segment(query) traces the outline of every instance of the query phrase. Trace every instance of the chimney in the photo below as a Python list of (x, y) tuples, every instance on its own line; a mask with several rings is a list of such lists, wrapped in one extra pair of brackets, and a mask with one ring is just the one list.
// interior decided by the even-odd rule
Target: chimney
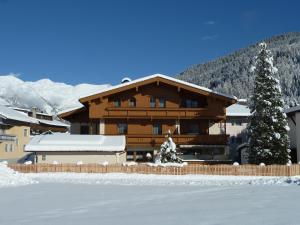
[(36, 107), (32, 107), (31, 111), (32, 113), (32, 117), (35, 118), (36, 118), (37, 110), (37, 108)]

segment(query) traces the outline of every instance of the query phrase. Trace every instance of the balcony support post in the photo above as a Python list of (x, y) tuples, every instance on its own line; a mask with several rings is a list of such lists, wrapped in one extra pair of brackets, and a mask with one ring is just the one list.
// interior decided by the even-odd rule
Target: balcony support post
[(175, 124), (176, 122), (175, 129), (175, 131), (176, 129), (179, 136), (181, 132), (180, 131), (180, 119), (176, 119), (176, 120)]

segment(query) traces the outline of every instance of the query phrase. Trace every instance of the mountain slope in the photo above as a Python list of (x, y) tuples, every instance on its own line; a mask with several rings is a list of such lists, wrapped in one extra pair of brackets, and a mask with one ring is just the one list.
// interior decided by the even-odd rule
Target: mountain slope
[(7, 75), (5, 76), (0, 76), (0, 104), (5, 105), (9, 105), (17, 107), (26, 108), (37, 107), (41, 111), (50, 113), (54, 113), (71, 108), (80, 107), (81, 105), (78, 101), (79, 98), (96, 93), (100, 90), (111, 86), (109, 85), (103, 85), (81, 84), (74, 86), (62, 83), (54, 82), (48, 79), (44, 79), (33, 82), (26, 82), (13, 75)]
[[(248, 47), (235, 52), (229, 55), (207, 63), (192, 66), (176, 76), (177, 78), (203, 86), (207, 87), (216, 91), (228, 94), (232, 94), (240, 98), (246, 98), (248, 99), (252, 91), (254, 76), (250, 69), (253, 64), (253, 60), (257, 53), (257, 43)], [(272, 38), (263, 41), (267, 43), (274, 56), (274, 63), (278, 70), (278, 77), (280, 81), (286, 105), (295, 105), (296, 103), (300, 104), (300, 32), (294, 32), (272, 37)]]

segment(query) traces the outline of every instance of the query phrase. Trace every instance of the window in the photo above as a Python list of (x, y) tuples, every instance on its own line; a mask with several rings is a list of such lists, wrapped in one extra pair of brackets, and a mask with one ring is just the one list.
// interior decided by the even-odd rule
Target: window
[(156, 101), (155, 97), (151, 96), (150, 99), (150, 106), (151, 108), (155, 108), (156, 106)]
[(136, 107), (136, 99), (134, 98), (130, 98), (129, 101), (129, 107)]
[(127, 124), (123, 123), (121, 123), (117, 125), (118, 129), (118, 134), (127, 134)]
[(190, 99), (186, 99), (185, 104), (186, 109), (187, 108), (191, 108), (191, 106), (192, 104)]
[(12, 144), (10, 144), (9, 152), (10, 151), (11, 153), (14, 149)]
[(42, 160), (45, 161), (46, 159), (46, 155), (42, 155)]
[(233, 120), (231, 123), (232, 126), (241, 126), (242, 125), (242, 121), (240, 120)]
[(9, 150), (9, 145), (7, 144), (5, 144), (5, 152), (8, 152)]
[(27, 137), (28, 135), (28, 129), (24, 129), (24, 137)]
[(189, 128), (189, 133), (192, 134), (199, 134), (199, 125), (197, 124), (191, 124)]
[(191, 103), (191, 108), (198, 108), (198, 101), (196, 100), (192, 100)]
[(162, 133), (162, 125), (157, 123), (153, 125), (153, 134), (156, 135), (161, 135)]
[(185, 106), (183, 107), (190, 108), (198, 108), (199, 106), (199, 104), (197, 100), (187, 99), (186, 99), (183, 105)]
[(18, 147), (19, 142), (17, 137), (15, 140), (16, 147), (17, 145)]
[(121, 107), (121, 100), (119, 99), (115, 99), (114, 102), (114, 107)]
[(165, 108), (166, 106), (166, 100), (163, 98), (159, 98), (159, 107), (161, 108)]

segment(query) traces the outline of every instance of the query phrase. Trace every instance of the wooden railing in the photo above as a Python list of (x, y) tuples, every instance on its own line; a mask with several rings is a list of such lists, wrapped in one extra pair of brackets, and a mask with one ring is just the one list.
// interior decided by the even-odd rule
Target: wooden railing
[[(175, 143), (179, 145), (227, 145), (227, 143), (229, 135), (225, 135), (221, 134), (222, 135), (172, 135), (172, 138)], [(165, 135), (127, 135), (127, 145), (146, 145), (157, 146), (162, 144), (165, 140)]]
[(166, 167), (156, 166), (158, 167), (149, 166), (145, 164), (141, 164), (133, 166), (113, 165), (104, 166), (97, 164), (85, 164), (81, 165), (71, 164), (59, 164), (55, 165), (51, 164), (35, 164), (31, 165), (17, 164), (9, 164), (9, 167), (19, 172), (26, 173), (58, 172), (92, 173), (132, 173), (149, 174), (172, 175), (200, 174), (205, 175), (223, 175), (246, 176), (293, 176), (300, 175), (300, 165), (296, 164), (290, 165), (291, 166), (279, 165), (262, 166), (254, 165), (242, 165), (238, 166), (228, 165), (191, 165), (180, 167)]
[(106, 112), (105, 117), (153, 117), (176, 118), (180, 117), (181, 118), (202, 118), (200, 117), (209, 118), (215, 118), (224, 119), (225, 117), (225, 112), (223, 111), (217, 112), (219, 111), (210, 111), (209, 109), (205, 108), (159, 108), (131, 107), (125, 107), (121, 107), (117, 108), (113, 107), (108, 107), (110, 108), (106, 108)]

